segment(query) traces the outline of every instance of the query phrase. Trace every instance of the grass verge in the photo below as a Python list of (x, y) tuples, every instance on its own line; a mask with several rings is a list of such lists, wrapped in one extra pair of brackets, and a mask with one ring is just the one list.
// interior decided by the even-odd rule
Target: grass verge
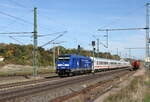
[(147, 74), (141, 76), (137, 76), (133, 79), (129, 85), (122, 89), (118, 92), (115, 94), (111, 94), (113, 95), (108, 96), (108, 98), (103, 101), (106, 102), (150, 102), (150, 72), (145, 73)]
[[(33, 71), (32, 69), (26, 69), (26, 70), (12, 71), (0, 71), (0, 77), (11, 76), (21, 76), (32, 75)], [(38, 69), (38, 74), (49, 74), (47, 73), (51, 74), (56, 72), (55, 71), (54, 69), (42, 68), (40, 69)]]

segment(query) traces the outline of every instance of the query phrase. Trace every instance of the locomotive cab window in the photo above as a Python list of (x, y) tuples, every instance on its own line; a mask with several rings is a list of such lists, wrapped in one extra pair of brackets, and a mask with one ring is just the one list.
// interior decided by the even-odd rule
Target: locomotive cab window
[(70, 61), (70, 58), (68, 57), (59, 57), (58, 60), (61, 61)]

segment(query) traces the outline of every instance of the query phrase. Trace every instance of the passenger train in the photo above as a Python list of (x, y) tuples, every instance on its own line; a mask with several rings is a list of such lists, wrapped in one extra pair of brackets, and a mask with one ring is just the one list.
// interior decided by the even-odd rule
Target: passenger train
[(126, 68), (131, 66), (132, 65), (128, 62), (123, 60), (114, 60), (101, 58), (89, 57), (82, 56), (73, 54), (64, 54), (66, 55), (61, 55), (59, 56), (57, 61), (56, 62), (56, 73), (60, 76), (66, 75), (69, 76), (77, 74), (88, 73), (100, 71), (107, 70), (117, 69), (122, 68)]
[(121, 68), (126, 68), (131, 66), (130, 62), (129, 62), (122, 60), (115, 60), (109, 59), (99, 58), (95, 58), (91, 57), (91, 59), (92, 59), (94, 63), (93, 62), (94, 66), (93, 64), (94, 68), (93, 67), (94, 71), (105, 70), (107, 70), (110, 69), (108, 70)]

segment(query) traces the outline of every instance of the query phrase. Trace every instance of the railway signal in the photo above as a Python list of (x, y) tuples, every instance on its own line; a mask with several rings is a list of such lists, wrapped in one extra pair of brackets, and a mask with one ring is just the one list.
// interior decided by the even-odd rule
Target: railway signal
[(80, 47), (81, 49), (80, 45), (78, 45), (77, 52), (78, 56), (80, 53)]
[(92, 45), (94, 48), (95, 44), (95, 41), (92, 41)]
[(94, 72), (94, 63), (95, 51), (95, 41), (92, 41), (93, 51), (93, 61), (92, 72)]

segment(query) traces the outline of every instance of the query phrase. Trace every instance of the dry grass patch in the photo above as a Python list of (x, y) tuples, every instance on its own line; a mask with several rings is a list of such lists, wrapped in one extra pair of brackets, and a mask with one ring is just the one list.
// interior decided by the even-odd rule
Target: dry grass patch
[(149, 78), (148, 75), (143, 75), (141, 76), (136, 76), (131, 82), (131, 83), (120, 91), (115, 94), (110, 95), (107, 99), (104, 100), (104, 102), (150, 102), (149, 98), (150, 96), (149, 91), (150, 91), (147, 84), (145, 83), (149, 82), (150, 84), (149, 80), (150, 76)]
[[(24, 66), (22, 65), (18, 65), (8, 64), (10, 65), (6, 65), (1, 68), (0, 69), (0, 77), (5, 76), (19, 76), (28, 75), (32, 75), (33, 71), (33, 70), (32, 66), (26, 66), (28, 65)], [(51, 68), (47, 67), (39, 67), (38, 70), (38, 74), (47, 74), (48, 73), (53, 74), (55, 71), (55, 69), (50, 67)]]

